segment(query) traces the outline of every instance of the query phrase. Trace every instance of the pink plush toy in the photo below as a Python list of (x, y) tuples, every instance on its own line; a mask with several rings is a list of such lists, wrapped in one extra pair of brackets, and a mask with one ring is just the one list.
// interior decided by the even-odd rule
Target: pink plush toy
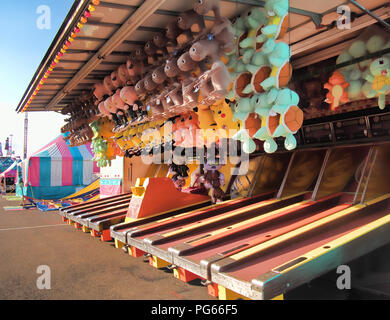
[(118, 72), (118, 76), (120, 81), (123, 85), (124, 87), (127, 83), (127, 82), (131, 80), (131, 78), (128, 72), (126, 64), (122, 64), (124, 65), (120, 65), (117, 71)]
[(131, 122), (134, 122), (139, 116), (137, 112), (134, 108), (133, 106), (136, 102), (138, 98), (136, 91), (133, 86), (125, 86), (120, 92), (120, 97), (125, 104), (129, 106), (127, 110), (126, 108), (127, 113), (131, 120)]
[(109, 95), (112, 95), (114, 90), (115, 90), (115, 88), (111, 80), (111, 76), (106, 76), (104, 79), (103, 83), (104, 83), (105, 88)]
[(111, 121), (112, 119), (112, 115), (107, 109), (105, 106), (105, 101), (103, 101), (99, 103), (98, 107), (100, 114), (98, 116), (102, 117), (106, 117), (110, 119)]
[(111, 76), (111, 81), (114, 87), (114, 89), (116, 89), (120, 87), (121, 88), (126, 84), (122, 82), (119, 77), (118, 72), (117, 70), (112, 72), (110, 78)]
[(104, 84), (104, 83), (100, 82), (102, 83), (98, 83), (94, 84), (94, 88), (93, 93), (97, 100), (97, 102), (100, 102), (103, 98), (104, 96), (109, 94), (110, 93), (106, 88)]

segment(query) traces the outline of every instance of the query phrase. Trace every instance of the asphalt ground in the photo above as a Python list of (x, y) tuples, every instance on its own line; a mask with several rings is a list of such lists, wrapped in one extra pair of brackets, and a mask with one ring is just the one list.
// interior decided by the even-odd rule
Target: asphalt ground
[[(38, 210), (29, 210), (5, 211), (2, 207), (19, 205), (17, 201), (7, 201), (0, 196), (0, 300), (13, 299), (43, 300), (58, 299), (107, 299), (184, 300), (188, 299), (205, 300), (215, 299), (207, 294), (207, 289), (198, 283), (192, 284), (187, 284), (175, 278), (172, 273), (168, 273), (154, 268), (148, 264), (146, 258), (134, 258), (114, 247), (114, 242), (104, 242), (62, 222), (61, 217), (55, 212), (49, 212), (45, 213)], [(37, 279), (42, 275), (37, 273), (37, 268), (42, 265), (49, 266), (51, 275), (51, 289), (37, 289)]]
[[(4, 211), (3, 206), (17, 206), (19, 201), (8, 201), (0, 196), (0, 300), (53, 300), (112, 300), (213, 300), (214, 298), (207, 294), (207, 289), (196, 280), (189, 284), (176, 279), (171, 272), (156, 269), (148, 264), (146, 258), (134, 258), (115, 248), (113, 241), (103, 242), (64, 223), (56, 212), (43, 212), (35, 210)], [(296, 300), (333, 299), (337, 300), (360, 299), (390, 299), (390, 259), (389, 254), (390, 244), (350, 263), (352, 274), (352, 290), (338, 290), (336, 286), (338, 274), (334, 270), (325, 275), (289, 292), (284, 296), (288, 300)], [(37, 273), (38, 266), (49, 266), (51, 274), (50, 289), (39, 289), (36, 282), (41, 275)]]

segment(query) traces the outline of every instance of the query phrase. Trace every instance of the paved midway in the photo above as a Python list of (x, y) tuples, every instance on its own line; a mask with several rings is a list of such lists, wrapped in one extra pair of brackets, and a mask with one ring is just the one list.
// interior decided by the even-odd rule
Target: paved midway
[[(38, 210), (10, 211), (4, 211), (3, 206), (17, 206), (19, 202), (4, 200), (0, 195), (0, 300), (9, 299), (142, 299), (155, 300), (215, 299), (207, 294), (207, 290), (204, 286), (186, 284), (174, 278), (173, 274), (156, 269), (144, 262), (145, 258), (134, 258), (115, 248), (113, 242), (103, 242), (68, 225), (63, 223), (60, 216), (55, 212), (44, 213)], [(36, 269), (41, 265), (46, 265), (50, 267), (52, 277), (50, 290), (38, 290), (36, 283), (39, 276)]]

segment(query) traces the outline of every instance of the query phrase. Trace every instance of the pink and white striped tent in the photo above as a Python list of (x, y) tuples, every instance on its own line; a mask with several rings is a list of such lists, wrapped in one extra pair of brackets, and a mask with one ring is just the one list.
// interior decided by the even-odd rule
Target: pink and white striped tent
[(100, 171), (92, 159), (94, 156), (89, 144), (76, 147), (69, 147), (64, 139), (61, 135), (26, 159), (23, 163), (23, 180), (26, 191), (25, 195), (38, 199), (60, 199), (77, 191), (93, 182), (93, 174)]

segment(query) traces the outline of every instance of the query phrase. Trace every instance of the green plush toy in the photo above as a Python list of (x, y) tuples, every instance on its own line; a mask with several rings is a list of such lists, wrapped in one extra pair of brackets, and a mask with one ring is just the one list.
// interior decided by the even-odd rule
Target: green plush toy
[(288, 15), (289, 4), (289, 0), (268, 0), (265, 5), (265, 10), (268, 17), (268, 24), (260, 30), (263, 32), (256, 39), (257, 43), (265, 43), (269, 46), (273, 46), (278, 38), (281, 32), (282, 27)]
[(246, 70), (253, 74), (255, 74), (260, 67), (269, 65), (268, 57), (267, 56), (263, 51), (258, 51), (260, 52), (257, 52), (253, 55), (251, 60), (250, 63), (246, 64)]
[[(354, 42), (353, 43), (348, 50), (348, 53), (355, 59), (360, 58), (366, 55), (367, 53), (367, 49), (366, 44), (365, 42), (361, 40), (358, 40)], [(358, 63), (359, 67), (363, 69), (368, 67), (370, 63), (371, 62), (367, 59)]]
[[(278, 147), (271, 134), (268, 128), (266, 123), (264, 126), (263, 126), (255, 133), (254, 138), (264, 141), (263, 147), (265, 152), (270, 153), (274, 153), (277, 149)], [(265, 117), (264, 119), (263, 117), (263, 122), (268, 122), (269, 117)]]
[(249, 114), (255, 111), (255, 107), (251, 98), (241, 98), (235, 104), (233, 109), (234, 119), (237, 120), (245, 121)]
[(269, 94), (267, 93), (260, 93), (262, 94), (254, 95), (252, 98), (255, 108), (254, 112), (258, 114), (261, 117), (267, 117), (270, 111), (273, 106), (272, 102), (270, 103), (268, 98)]
[(370, 66), (370, 70), (371, 74), (366, 76), (366, 80), (371, 84), (371, 90), (368, 92), (367, 97), (368, 98), (378, 97), (378, 105), (380, 109), (385, 109), (385, 98), (386, 94), (390, 91), (390, 59), (385, 58), (384, 56), (373, 61)]
[(274, 88), (270, 90), (268, 102), (273, 104), (272, 110), (277, 113), (282, 114), (286, 113), (286, 112), (290, 106), (298, 106), (300, 99), (297, 93), (292, 90), (288, 88), (285, 88), (278, 90)]
[(350, 84), (347, 90), (348, 92), (348, 97), (350, 101), (356, 100), (360, 98), (362, 94), (362, 87), (363, 85), (361, 80), (353, 80), (348, 82)]
[[(269, 48), (266, 43), (263, 48), (263, 52), (267, 54), (270, 65), (273, 67), (272, 74), (278, 74), (277, 69), (280, 68), (288, 62), (291, 56), (291, 52), (290, 48), (285, 42), (279, 42), (272, 46), (272, 50), (270, 52)], [(269, 90), (273, 87), (277, 87), (278, 83), (278, 79), (274, 76), (270, 76), (261, 83), (261, 85), (265, 90)]]
[(242, 149), (244, 152), (249, 154), (254, 152), (256, 149), (256, 145), (252, 138), (250, 136), (247, 130), (245, 129), (240, 129), (232, 138), (235, 140), (241, 141), (242, 143)]

